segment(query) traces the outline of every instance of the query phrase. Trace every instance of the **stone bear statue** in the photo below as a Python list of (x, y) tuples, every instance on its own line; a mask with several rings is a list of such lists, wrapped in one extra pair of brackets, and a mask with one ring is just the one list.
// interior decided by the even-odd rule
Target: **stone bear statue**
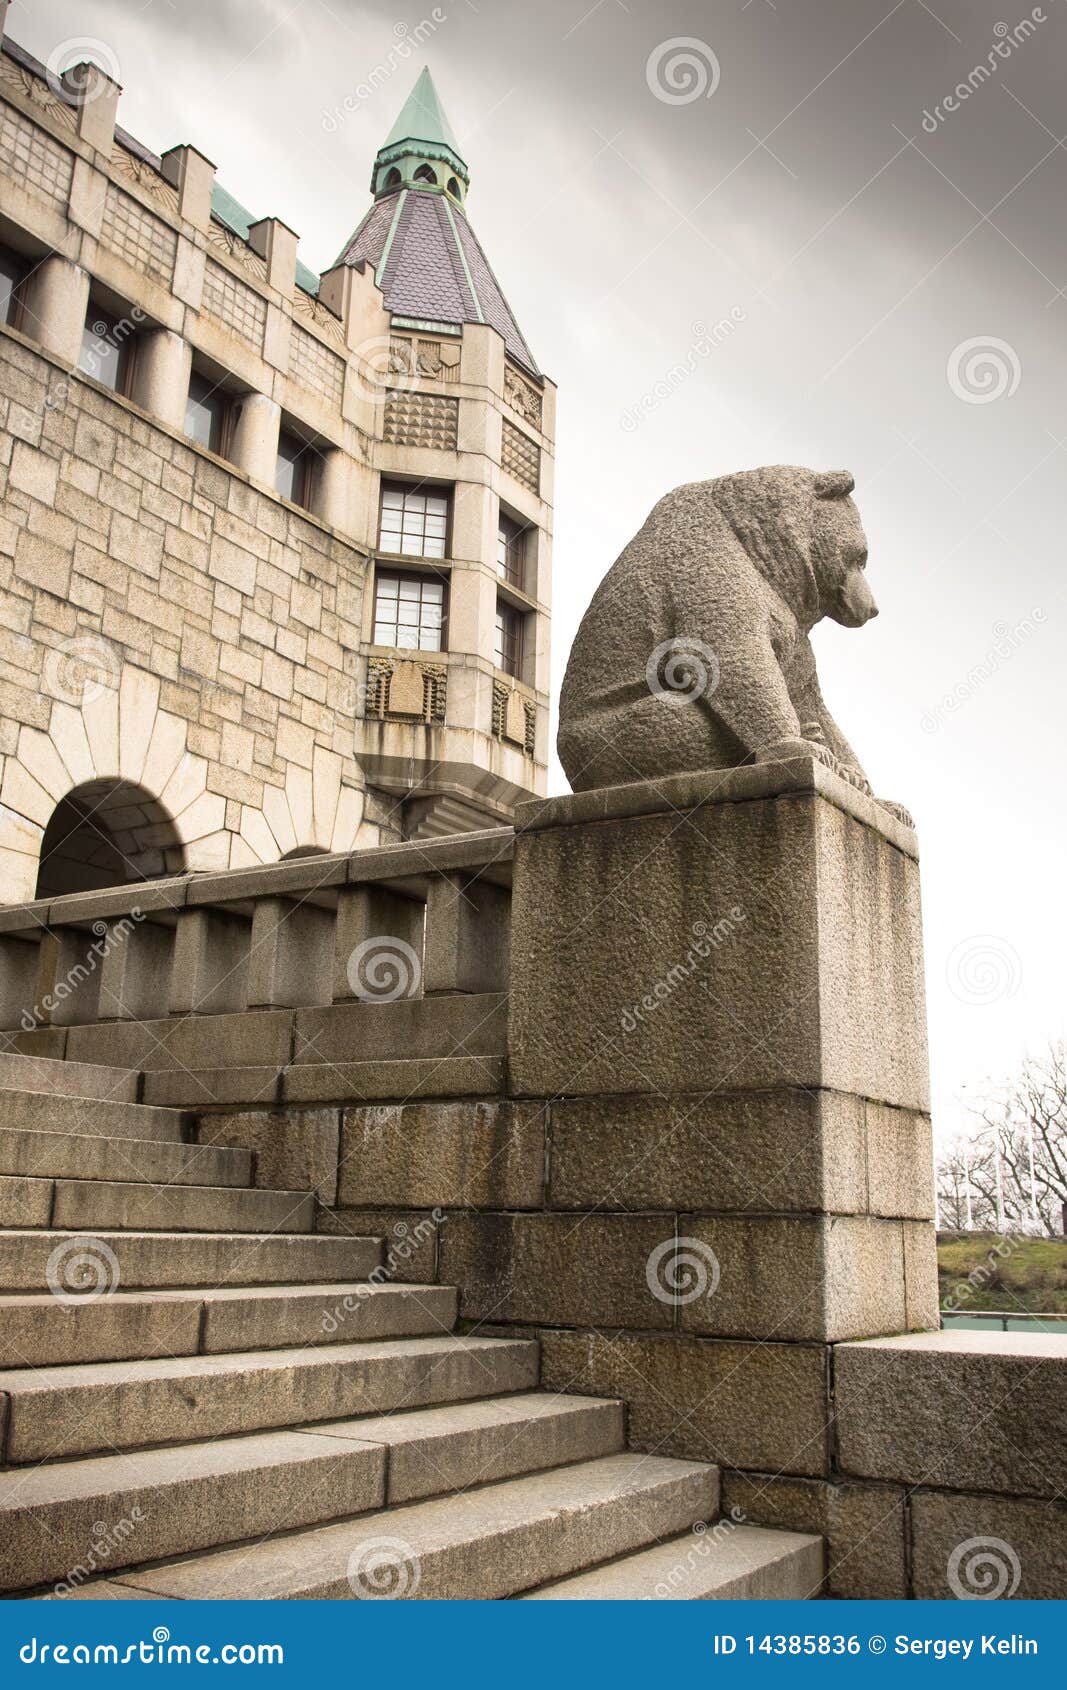
[(878, 612), (864, 573), (868, 549), (847, 472), (773, 466), (681, 486), (661, 499), (596, 590), (573, 644), (561, 694), (558, 751), (574, 791), (804, 755), (820, 758), (865, 792), (871, 791), (862, 767), (822, 701), (809, 632), (826, 615), (846, 627), (860, 627)]

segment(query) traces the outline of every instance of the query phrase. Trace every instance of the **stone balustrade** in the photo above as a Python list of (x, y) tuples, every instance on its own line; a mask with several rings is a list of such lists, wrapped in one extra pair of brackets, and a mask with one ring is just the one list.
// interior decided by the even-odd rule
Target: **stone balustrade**
[(0, 910), (0, 1029), (20, 1031), (273, 1008), (315, 1007), (360, 1000), (375, 1002), (446, 994), (493, 992), (507, 988), (513, 830), (500, 828), (343, 854), (315, 854), (255, 868), (171, 877), (10, 906)]

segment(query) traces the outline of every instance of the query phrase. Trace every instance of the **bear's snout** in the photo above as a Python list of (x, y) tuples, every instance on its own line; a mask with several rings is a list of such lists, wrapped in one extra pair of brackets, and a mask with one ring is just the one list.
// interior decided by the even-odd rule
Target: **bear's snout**
[(878, 607), (865, 575), (858, 566), (850, 569), (836, 596), (836, 604), (829, 614), (843, 626), (857, 628), (863, 625), (878, 614)]

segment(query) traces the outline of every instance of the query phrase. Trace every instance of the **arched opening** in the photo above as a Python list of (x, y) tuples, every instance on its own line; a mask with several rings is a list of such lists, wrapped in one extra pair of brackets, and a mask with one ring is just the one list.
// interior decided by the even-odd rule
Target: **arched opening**
[(450, 194), (458, 200), (462, 199), (461, 189), (457, 179), (453, 176), (450, 176), (447, 183), (447, 189)]
[(422, 164), (414, 171), (414, 180), (424, 182), (436, 186), (438, 185), (438, 180), (436, 174), (428, 164)]
[(50, 898), (181, 872), (185, 866), (184, 852), (173, 820), (157, 799), (139, 785), (118, 779), (102, 779), (82, 784), (63, 797), (53, 812), (44, 832), (35, 897)]
[(328, 854), (327, 848), (311, 845), (301, 845), (294, 848), (284, 853), (281, 860), (288, 861), (314, 856)]
[(384, 190), (388, 190), (399, 188), (402, 183), (402, 176), (400, 171), (395, 166), (388, 171), (385, 177), (383, 185)]

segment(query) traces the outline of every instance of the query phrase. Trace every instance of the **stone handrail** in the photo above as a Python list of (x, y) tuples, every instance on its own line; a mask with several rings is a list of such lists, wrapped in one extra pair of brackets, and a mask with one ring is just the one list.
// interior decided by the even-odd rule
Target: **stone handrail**
[(0, 1028), (9, 1030), (268, 1008), (286, 1008), (504, 989), (507, 975), (513, 829), (501, 828), (339, 854), (312, 854), (270, 865), (161, 878), (0, 908)]

